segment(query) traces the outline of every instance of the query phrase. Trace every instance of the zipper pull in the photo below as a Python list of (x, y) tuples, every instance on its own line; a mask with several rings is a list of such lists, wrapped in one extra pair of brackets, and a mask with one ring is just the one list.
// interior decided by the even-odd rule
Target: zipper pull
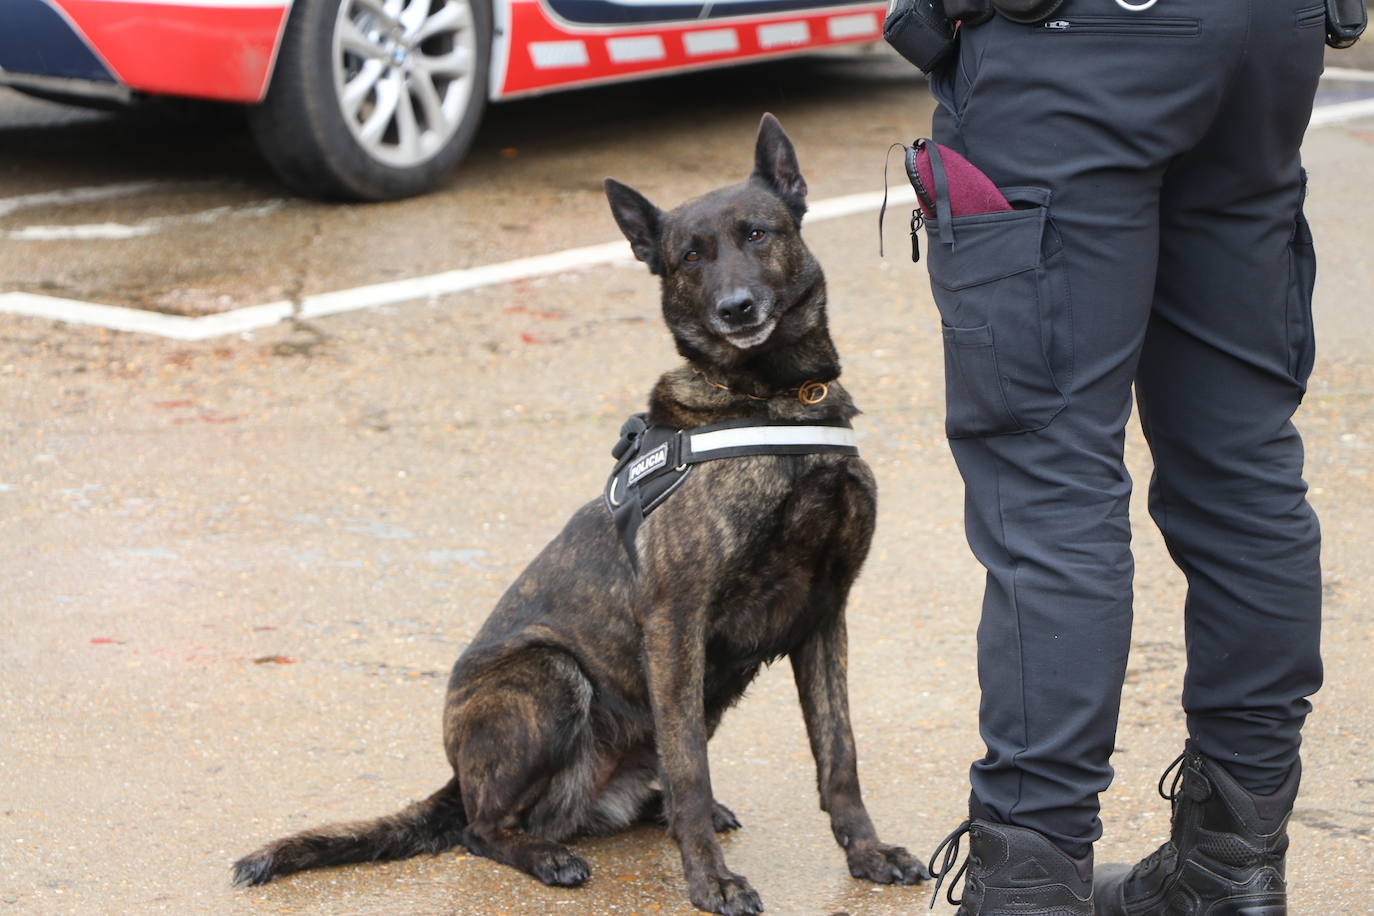
[(1058, 30), (1062, 31), (1071, 29), (1071, 24), (1069, 20), (1053, 20), (1045, 22), (1043, 28), (1051, 30)]
[(919, 234), (924, 224), (924, 216), (919, 208), (912, 211), (911, 226), (912, 254), (912, 260), (914, 264), (920, 261), (920, 255)]

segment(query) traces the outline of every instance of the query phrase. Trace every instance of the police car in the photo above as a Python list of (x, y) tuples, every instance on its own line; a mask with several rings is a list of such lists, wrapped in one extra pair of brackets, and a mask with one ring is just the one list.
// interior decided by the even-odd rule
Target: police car
[(434, 185), (466, 152), (488, 103), (562, 89), (781, 56), (880, 38), (884, 4), (835, 0), (0, 0), (0, 83), (53, 99), (125, 102), (147, 95), (169, 95), (244, 103), (262, 153), (290, 186), (305, 194), (350, 199), (387, 199), (417, 194)]

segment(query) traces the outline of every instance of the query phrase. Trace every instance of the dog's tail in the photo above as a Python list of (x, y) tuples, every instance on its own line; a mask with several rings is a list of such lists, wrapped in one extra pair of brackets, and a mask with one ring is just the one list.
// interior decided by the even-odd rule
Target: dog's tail
[(408, 858), (425, 853), (436, 854), (460, 843), (467, 821), (456, 776), (443, 788), (426, 799), (412, 803), (398, 813), (368, 821), (328, 825), (279, 839), (244, 857), (234, 864), (234, 883), (243, 886), (260, 885), (282, 876), (317, 867)]

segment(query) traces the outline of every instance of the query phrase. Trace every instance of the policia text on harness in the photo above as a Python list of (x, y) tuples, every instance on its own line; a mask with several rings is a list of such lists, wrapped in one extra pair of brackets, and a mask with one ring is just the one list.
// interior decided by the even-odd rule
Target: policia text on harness
[(665, 502), (686, 479), (695, 465), (708, 461), (756, 455), (796, 455), (831, 453), (858, 456), (853, 430), (846, 426), (749, 419), (735, 420), (684, 430), (649, 423), (646, 413), (637, 413), (626, 421), (611, 455), (618, 460), (602, 494), (632, 564), (637, 569), (635, 535), (644, 518)]

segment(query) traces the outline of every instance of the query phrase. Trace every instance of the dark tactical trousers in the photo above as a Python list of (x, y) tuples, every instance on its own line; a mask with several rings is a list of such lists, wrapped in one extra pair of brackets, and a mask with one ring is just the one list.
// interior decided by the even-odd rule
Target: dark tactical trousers
[(1318, 0), (1162, 0), (1136, 13), (1111, 0), (1069, 0), (1046, 24), (1027, 27), (998, 18), (963, 32), (958, 57), (931, 79), (939, 103), (933, 135), (983, 169), (1019, 209), (927, 224), (928, 264), (945, 340), (950, 445), (966, 486), (966, 537), (988, 574), (978, 644), (984, 758), (972, 765), (973, 796), (992, 819), (1037, 829), (1068, 848), (1099, 838), (1097, 794), (1107, 787), (1132, 621), (1132, 561), (1123, 442), (1133, 388), (1156, 469), (1150, 484), (1150, 510), (1188, 584), (1185, 619), (1188, 664), (1182, 699), (1192, 740), (1254, 791), (1275, 789), (1297, 758), (1300, 728), (1321, 680), (1319, 530), (1305, 493), (1302, 440), (1291, 422), (1313, 363), (1311, 296), (1315, 267), (1311, 237), (1301, 209), (1307, 181), (1298, 156), (1324, 57), (1322, 8)]

